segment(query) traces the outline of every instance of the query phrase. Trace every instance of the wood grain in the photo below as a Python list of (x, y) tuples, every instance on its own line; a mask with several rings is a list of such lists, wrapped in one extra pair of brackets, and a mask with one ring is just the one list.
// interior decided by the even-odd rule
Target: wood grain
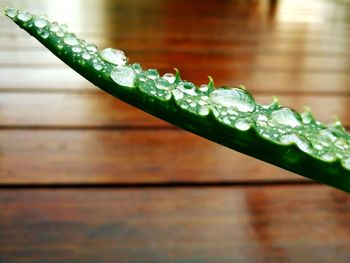
[(0, 259), (4, 262), (72, 262), (76, 261), (91, 262), (128, 262), (331, 262), (347, 263), (350, 257), (350, 234), (349, 230), (350, 200), (348, 195), (324, 186), (268, 186), (263, 188), (257, 187), (162, 189), (126, 189), (122, 190), (106, 189), (21, 190), (17, 191), (5, 190), (0, 191)]
[(0, 130), (0, 184), (84, 184), (153, 183), (202, 182), (242, 182), (271, 180), (294, 181), (305, 180), (302, 177), (236, 152), (206, 140), (190, 133), (178, 130), (113, 130), (109, 131), (83, 130), (35, 130)]

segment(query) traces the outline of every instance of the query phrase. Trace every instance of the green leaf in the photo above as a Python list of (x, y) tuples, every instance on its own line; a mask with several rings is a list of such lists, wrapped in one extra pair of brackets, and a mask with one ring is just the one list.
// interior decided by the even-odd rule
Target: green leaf
[(209, 76), (209, 83), (197, 87), (193, 83), (181, 80), (179, 71), (175, 68), (175, 74), (169, 72), (161, 77), (156, 69), (143, 70), (139, 64), (129, 64), (128, 60), (123, 51), (110, 48), (99, 51), (96, 46), (76, 37), (73, 33), (69, 32), (66, 26), (51, 22), (46, 17), (33, 15), (28, 12), (9, 8), (5, 8), (5, 14), (21, 27), (38, 40), (60, 59), (77, 72), (94, 84), (108, 93), (140, 109), (168, 122), (225, 146), (320, 182), (336, 187), (350, 193), (350, 135), (345, 130), (339, 121), (330, 125), (323, 124), (315, 120), (310, 111), (300, 114), (289, 108), (281, 106), (276, 100), (269, 105), (259, 105), (244, 87), (227, 87), (215, 88), (213, 80)]

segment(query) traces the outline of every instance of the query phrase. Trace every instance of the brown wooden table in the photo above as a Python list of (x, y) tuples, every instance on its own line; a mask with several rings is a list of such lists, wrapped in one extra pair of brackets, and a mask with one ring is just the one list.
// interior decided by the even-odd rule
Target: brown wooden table
[[(0, 22), (0, 262), (350, 262), (350, 195), (317, 183), (230, 150), (167, 124), (123, 103), (100, 91), (67, 67), (35, 41), (2, 16)], [(111, 46), (125, 50), (132, 62), (139, 62), (146, 68), (157, 68), (162, 73), (171, 72), (173, 67), (180, 68), (183, 78), (198, 84), (207, 83), (207, 74), (213, 77), (217, 86), (244, 84), (261, 103), (268, 103), (273, 95), (278, 96), (283, 104), (301, 111), (309, 105), (318, 119), (329, 123), (337, 115), (346, 126), (350, 127), (350, 5), (348, 1), (294, 1), (214, 1), (155, 0), (123, 1), (94, 0), (58, 1), (6, 1), (2, 2), (47, 15), (67, 24), (82, 37), (98, 44), (100, 48)]]

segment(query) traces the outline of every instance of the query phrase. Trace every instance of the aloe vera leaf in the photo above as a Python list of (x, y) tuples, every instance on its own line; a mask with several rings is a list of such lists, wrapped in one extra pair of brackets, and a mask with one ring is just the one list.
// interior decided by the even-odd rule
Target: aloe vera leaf
[(170, 123), (225, 146), (309, 178), (345, 191), (350, 193), (350, 136), (339, 121), (328, 125), (323, 124), (316, 120), (308, 110), (300, 114), (289, 108), (281, 106), (276, 99), (269, 105), (259, 105), (244, 87), (225, 87), (215, 88), (213, 80), (209, 77), (209, 83), (197, 87), (193, 83), (181, 80), (179, 72), (176, 68), (174, 73), (166, 73), (161, 77), (156, 69), (143, 70), (139, 64), (130, 64), (123, 51), (110, 48), (99, 51), (96, 46), (76, 37), (73, 33), (69, 32), (66, 26), (51, 22), (45, 16), (36, 16), (26, 11), (17, 10), (12, 8), (5, 8), (5, 15), (34, 37), (65, 63), (88, 80), (106, 92), (138, 108)]

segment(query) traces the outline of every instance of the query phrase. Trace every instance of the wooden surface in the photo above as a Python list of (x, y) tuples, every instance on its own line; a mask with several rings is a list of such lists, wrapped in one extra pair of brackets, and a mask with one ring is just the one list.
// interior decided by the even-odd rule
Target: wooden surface
[[(181, 130), (121, 102), (102, 92), (67, 67), (30, 37), (2, 16), (0, 22), (0, 262), (316, 262), (350, 262), (350, 195), (310, 181), (302, 177), (238, 153)], [(323, 122), (332, 122), (336, 116), (350, 129), (350, 2), (317, 0), (310, 1), (278, 0), (272, 1), (245, 0), (229, 1), (178, 1), (142, 0), (134, 1), (84, 0), (64, 1), (4, 0), (1, 4), (25, 8), (33, 12), (47, 15), (67, 24), (82, 37), (98, 44), (100, 48), (112, 46), (126, 51), (131, 61), (141, 63), (144, 68), (157, 68), (162, 73), (171, 72), (175, 66), (180, 69), (182, 77), (198, 84), (206, 83), (208, 74), (214, 78), (216, 85), (245, 85), (253, 94), (258, 102), (268, 104), (274, 94), (284, 104), (302, 112), (305, 106), (312, 108), (314, 115)]]

